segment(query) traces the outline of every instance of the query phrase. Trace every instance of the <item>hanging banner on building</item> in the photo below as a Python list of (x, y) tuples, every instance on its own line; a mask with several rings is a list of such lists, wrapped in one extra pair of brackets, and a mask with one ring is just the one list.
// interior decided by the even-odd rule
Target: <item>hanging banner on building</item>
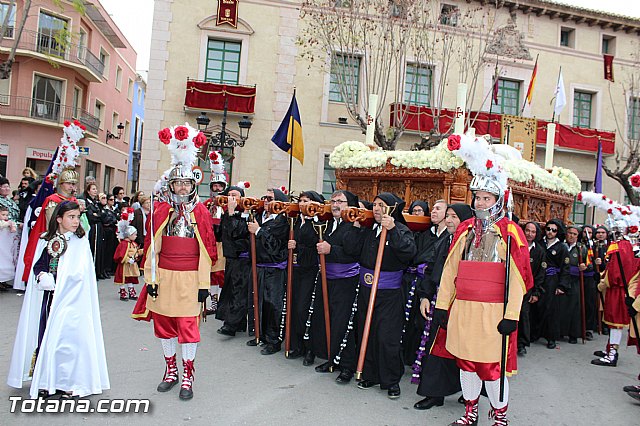
[(604, 78), (609, 81), (614, 82), (613, 63), (614, 56), (612, 55), (605, 54), (603, 55), (604, 59)]
[(510, 126), (510, 129), (508, 145), (515, 147), (521, 154), (523, 159), (528, 161), (535, 162), (535, 155), (537, 128), (537, 124), (536, 119), (510, 115), (502, 115), (502, 124), (501, 143), (506, 144), (507, 127)]
[(233, 28), (237, 28), (238, 10), (238, 6), (239, 0), (218, 0), (217, 21), (215, 26), (219, 26), (225, 24), (231, 25)]

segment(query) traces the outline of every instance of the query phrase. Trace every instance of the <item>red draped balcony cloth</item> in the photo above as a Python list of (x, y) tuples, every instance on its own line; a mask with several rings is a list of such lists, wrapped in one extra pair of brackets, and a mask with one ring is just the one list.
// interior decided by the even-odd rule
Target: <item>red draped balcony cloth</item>
[(227, 108), (229, 112), (248, 114), (254, 114), (256, 91), (256, 86), (247, 86), (224, 84), (191, 80), (188, 79), (186, 87), (185, 106), (189, 108), (196, 109), (216, 111), (223, 111), (226, 98), (228, 101)]

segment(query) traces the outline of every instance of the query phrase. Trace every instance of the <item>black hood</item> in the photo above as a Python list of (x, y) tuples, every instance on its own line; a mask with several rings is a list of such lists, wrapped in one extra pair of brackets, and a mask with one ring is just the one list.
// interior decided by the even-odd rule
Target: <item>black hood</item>
[(466, 204), (462, 203), (455, 203), (451, 204), (446, 207), (452, 209), (456, 214), (460, 220), (461, 223), (473, 217), (473, 212), (470, 206)]
[(228, 195), (231, 190), (235, 190), (239, 192), (243, 198), (245, 195), (245, 193), (243, 188), (236, 186), (228, 186), (225, 190), (221, 192), (221, 195), (229, 196)]
[(565, 234), (566, 232), (564, 223), (561, 220), (557, 219), (552, 219), (548, 221), (547, 221), (545, 225), (545, 227), (550, 224), (552, 224), (556, 225), (558, 229), (558, 234), (557, 232), (556, 236), (560, 241), (564, 241), (565, 239)]
[(379, 194), (375, 197), (383, 201), (389, 206), (396, 206), (391, 214), (391, 215), (395, 220), (400, 222), (406, 225), (406, 222), (404, 218), (402, 213), (404, 208), (406, 204), (405, 201), (400, 198), (394, 194), (388, 192), (384, 192)]
[(311, 201), (321, 203), (323, 204), (325, 202), (325, 198), (322, 195), (315, 191), (305, 191), (300, 193), (300, 197), (304, 196), (308, 197)]
[(414, 206), (418, 206), (422, 207), (424, 212), (425, 216), (428, 216), (430, 213), (429, 207), (427, 202), (420, 200), (416, 200), (411, 203), (409, 207), (408, 212), (411, 216)]
[(289, 200), (282, 190), (275, 188), (271, 189), (274, 193), (274, 197), (275, 201), (288, 202)]
[[(362, 203), (363, 207), (367, 210), (372, 210), (373, 204), (372, 202), (365, 200), (361, 200), (358, 202), (361, 203)], [(359, 206), (359, 204), (358, 203), (358, 208)]]

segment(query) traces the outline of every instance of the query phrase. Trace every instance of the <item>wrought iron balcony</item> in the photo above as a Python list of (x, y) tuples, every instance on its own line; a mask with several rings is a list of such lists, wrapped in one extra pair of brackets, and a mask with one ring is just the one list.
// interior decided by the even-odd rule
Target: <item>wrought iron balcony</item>
[[(54, 61), (59, 60), (67, 61), (85, 67), (94, 75), (89, 79), (96, 82), (100, 81), (105, 65), (99, 58), (89, 51), (87, 47), (72, 43), (65, 46), (61, 45), (53, 36), (35, 31), (23, 30), (23, 31), (17, 46), (18, 50), (32, 52), (46, 55)], [(14, 39), (10, 38), (4, 38), (0, 44), (0, 50), (7, 50), (13, 47)], [(15, 33), (12, 28), (12, 33)]]
[(0, 95), (0, 117), (10, 117), (27, 118), (57, 123), (62, 125), (65, 120), (73, 121), (77, 120), (86, 126), (87, 131), (97, 136), (100, 123), (100, 119), (94, 116), (83, 109), (46, 100), (28, 97), (10, 96)]

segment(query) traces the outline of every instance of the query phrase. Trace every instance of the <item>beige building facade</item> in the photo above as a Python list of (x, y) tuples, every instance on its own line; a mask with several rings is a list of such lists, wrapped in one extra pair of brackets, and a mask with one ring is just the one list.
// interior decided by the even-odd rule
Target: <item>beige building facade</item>
[[(238, 133), (237, 121), (246, 114), (253, 122), (245, 147), (234, 149), (230, 181), (251, 181), (250, 196), (260, 196), (266, 187), (287, 185), (289, 157), (270, 141), (289, 106), (294, 87), (301, 117), (305, 149), (304, 166), (294, 159), (292, 189), (296, 192), (312, 189), (328, 194), (332, 187), (328, 156), (337, 145), (348, 140), (364, 140), (363, 132), (348, 115), (344, 104), (333, 101), (330, 66), (331, 54), (320, 67), (302, 57), (298, 39), (307, 29), (305, 19), (301, 19), (301, 2), (295, 1), (261, 0), (239, 0), (237, 28), (227, 24), (217, 25), (216, 4), (208, 1), (157, 0), (155, 4), (150, 66), (145, 107), (145, 129), (140, 170), (140, 189), (150, 190), (162, 171), (169, 167), (170, 157), (155, 135), (162, 128), (187, 122), (194, 126), (201, 112), (206, 111), (213, 125), (222, 122), (221, 112), (185, 105), (187, 79), (239, 86), (255, 86), (255, 104), (252, 112), (229, 112), (226, 130)], [(499, 79), (499, 105), (490, 106), (496, 66), (496, 55), (489, 55), (479, 74), (474, 95), (467, 103), (471, 110), (518, 115), (525, 101), (535, 62), (538, 56), (537, 76), (531, 105), (525, 106), (522, 116), (550, 121), (553, 111), (553, 99), (561, 65), (567, 104), (555, 121), (568, 127), (569, 134), (578, 127), (615, 132), (615, 149), (622, 153), (627, 137), (640, 138), (640, 93), (632, 93), (628, 83), (633, 73), (639, 74), (640, 20), (590, 11), (539, 0), (506, 1), (490, 23), (488, 34), (493, 35), (498, 29), (513, 25), (521, 38), (507, 40), (529, 50), (529, 59), (519, 59), (500, 54), (497, 60)], [(573, 170), (588, 190), (592, 187), (596, 167), (594, 144), (582, 144), (586, 139), (576, 139), (571, 146), (556, 145), (554, 164)], [(451, 65), (446, 83), (441, 81), (442, 63), (427, 63), (429, 71), (423, 86), (431, 99), (445, 83), (443, 108), (455, 110), (458, 64)], [(482, 8), (484, 2), (447, 0), (430, 4), (438, 11), (456, 7), (462, 15), (470, 8)], [(603, 192), (614, 199), (623, 201), (624, 193), (616, 182), (605, 176)], [(422, 138), (418, 131), (407, 129), (398, 143), (398, 149), (408, 149)], [(603, 53), (613, 55), (614, 84), (604, 78)], [(390, 126), (390, 104), (379, 105), (381, 125)], [(590, 212), (578, 206), (575, 222), (590, 222)], [(405, 68), (397, 74), (406, 76), (415, 58), (407, 51)], [(543, 165), (545, 152), (543, 144), (537, 144), (536, 162)], [(364, 107), (367, 94), (360, 88), (358, 97)], [(206, 195), (207, 165), (201, 195)], [(612, 165), (613, 155), (608, 155), (605, 161)]]

